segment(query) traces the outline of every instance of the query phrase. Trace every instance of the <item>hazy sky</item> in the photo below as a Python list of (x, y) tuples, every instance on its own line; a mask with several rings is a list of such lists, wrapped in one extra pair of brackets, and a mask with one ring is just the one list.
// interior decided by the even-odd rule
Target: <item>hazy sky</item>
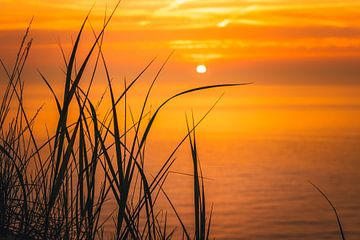
[[(120, 89), (124, 77), (131, 79), (154, 57), (158, 55), (158, 59), (143, 82), (147, 83), (170, 52), (176, 50), (163, 73), (153, 95), (164, 98), (174, 92), (189, 86), (197, 86), (212, 83), (254, 82), (256, 84), (231, 92), (223, 101), (224, 111), (227, 121), (242, 122), (241, 127), (245, 129), (270, 129), (275, 132), (302, 119), (298, 124), (310, 128), (327, 126), (357, 126), (359, 121), (360, 89), (360, 0), (164, 0), (123, 0), (107, 30), (103, 48), (116, 89)], [(107, 17), (117, 2), (112, 0), (105, 1), (71, 0), (0, 0), (0, 57), (8, 66), (12, 65), (22, 35), (33, 15), (34, 17), (30, 35), (34, 40), (28, 63), (24, 75), (30, 100), (39, 100), (36, 104), (29, 103), (35, 112), (39, 104), (51, 98), (39, 75), (38, 69), (54, 84), (59, 83), (59, 93), (64, 80), (62, 71), (63, 63), (59, 48), (60, 42), (68, 56), (77, 32), (89, 10), (93, 8), (81, 42), (80, 52), (85, 53), (93, 39), (90, 24), (98, 31), (104, 21), (105, 12)], [(216, 92), (214, 96), (181, 101), (179, 104), (193, 107), (195, 103), (207, 109), (221, 93)], [(195, 72), (197, 64), (205, 64), (208, 69), (207, 73), (200, 75)], [(253, 109), (262, 109), (243, 114), (241, 110), (248, 105)], [(294, 111), (300, 107), (309, 108), (302, 115)], [(136, 88), (135, 95), (142, 96), (140, 92), (141, 88)], [(350, 111), (338, 113), (343, 106)], [(319, 112), (319, 106), (325, 107), (324, 112)], [(0, 70), (0, 81), (4, 73)], [(276, 106), (279, 111), (271, 112)], [(257, 121), (264, 118), (268, 121)], [(350, 112), (356, 110), (356, 115)], [(234, 125), (223, 124), (230, 127)]]
[[(171, 0), (123, 0), (110, 26), (107, 35), (105, 48), (111, 61), (120, 62), (124, 59), (129, 66), (139, 62), (140, 66), (153, 56), (169, 53), (172, 49), (176, 50), (171, 70), (190, 74), (197, 64), (204, 63), (209, 65), (209, 72), (215, 77), (226, 77), (230, 79), (246, 78), (250, 81), (300, 83), (357, 83), (359, 74), (360, 46), (360, 1), (356, 0), (336, 1), (332, 0)], [(71, 0), (0, 0), (0, 58), (10, 59), (15, 52), (22, 32), (33, 15), (32, 37), (34, 37), (33, 64), (39, 67), (50, 63), (48, 59), (59, 59), (58, 42), (62, 43), (66, 48), (71, 46), (71, 42), (88, 11), (92, 7), (90, 22), (93, 26), (101, 26), (107, 8), (107, 15), (113, 8), (117, 1), (96, 1), (96, 3), (86, 0), (75, 1)], [(93, 40), (90, 33), (86, 38)], [(122, 58), (117, 57), (120, 53)]]

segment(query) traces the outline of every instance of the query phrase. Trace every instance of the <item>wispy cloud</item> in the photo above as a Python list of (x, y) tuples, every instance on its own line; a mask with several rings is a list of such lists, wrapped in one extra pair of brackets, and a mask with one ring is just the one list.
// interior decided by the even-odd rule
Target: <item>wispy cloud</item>
[[(360, 14), (360, 2), (356, 0), (335, 1), (329, 0), (319, 0), (315, 3), (311, 0), (292, 1), (284, 0), (214, 0), (210, 1), (196, 0), (139, 0), (135, 1), (123, 1), (116, 17), (126, 24), (117, 25), (121, 28), (133, 28), (139, 25), (138, 22), (147, 22), (150, 27), (152, 22), (154, 28), (187, 28), (216, 26), (225, 27), (229, 24), (246, 24), (288, 26), (309, 26), (316, 25), (346, 27), (353, 26), (360, 27), (360, 22), (357, 18)], [(92, 17), (100, 20), (106, 9), (110, 10), (116, 1), (101, 0), (95, 3), (85, 0), (74, 1), (66, 0), (38, 0), (18, 1), (0, 0), (1, 7), (0, 12), (0, 29), (19, 27), (19, 22), (24, 21), (25, 16), (34, 15), (37, 19), (34, 27), (47, 29), (50, 25), (52, 29), (64, 28), (62, 21), (69, 22), (64, 26), (71, 29), (71, 22), (76, 22), (87, 13), (90, 8), (94, 5)], [(136, 23), (132, 22), (134, 18), (140, 19)], [(79, 26), (74, 24), (73, 28)]]
[[(335, 56), (346, 56), (360, 55), (359, 43), (360, 35), (360, 0), (352, 0), (337, 1), (329, 0), (302, 0), (296, 1), (282, 0), (138, 0), (123, 1), (110, 26), (117, 40), (121, 39), (122, 44), (114, 44), (119, 48), (151, 48), (156, 45), (180, 50), (185, 59), (210, 59), (246, 57), (262, 57), (283, 55), (288, 57), (295, 56), (329, 55), (332, 50)], [(16, 1), (0, 0), (0, 30), (24, 29), (31, 17), (35, 16), (33, 28), (45, 31), (70, 31), (78, 29), (79, 25), (88, 11), (93, 5), (93, 1), (83, 0), (76, 1), (70, 0), (20, 0)], [(105, 11), (110, 11), (117, 1), (97, 0), (90, 17), (91, 23), (95, 26), (102, 24)]]

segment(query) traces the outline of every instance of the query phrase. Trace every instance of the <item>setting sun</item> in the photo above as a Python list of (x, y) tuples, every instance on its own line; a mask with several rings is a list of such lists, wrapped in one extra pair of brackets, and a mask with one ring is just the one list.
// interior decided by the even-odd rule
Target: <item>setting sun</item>
[(201, 74), (206, 73), (207, 69), (205, 65), (198, 65), (196, 69), (196, 72)]

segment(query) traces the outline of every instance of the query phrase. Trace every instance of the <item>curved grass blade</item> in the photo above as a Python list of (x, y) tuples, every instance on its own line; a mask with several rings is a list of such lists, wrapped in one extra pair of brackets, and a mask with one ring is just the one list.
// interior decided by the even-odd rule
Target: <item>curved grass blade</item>
[(343, 240), (345, 240), (345, 236), (342, 225), (340, 219), (340, 218), (335, 207), (328, 197), (327, 196), (320, 188), (310, 181), (307, 181), (325, 198), (325, 200), (328, 202), (336, 216), (337, 221), (340, 233)]

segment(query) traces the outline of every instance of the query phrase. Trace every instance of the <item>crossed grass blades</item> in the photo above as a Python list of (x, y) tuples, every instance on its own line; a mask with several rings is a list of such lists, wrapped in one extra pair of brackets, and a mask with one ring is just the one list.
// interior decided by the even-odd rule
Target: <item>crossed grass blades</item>
[[(154, 58), (128, 85), (124, 80), (124, 90), (119, 96), (115, 96), (106, 60), (102, 51), (104, 32), (119, 4), (118, 3), (97, 35), (93, 29), (94, 40), (84, 60), (78, 65), (76, 59), (82, 36), (89, 14), (85, 19), (74, 42), (70, 57), (66, 57), (64, 51), (61, 49), (66, 68), (64, 85), (62, 97), (56, 95), (49, 79), (39, 71), (40, 76), (51, 92), (57, 108), (58, 116), (54, 135), (48, 134), (47, 140), (40, 142), (33, 131), (36, 118), (41, 108), (32, 117), (27, 114), (24, 107), (24, 83), (22, 74), (32, 43), (28, 36), (30, 25), (23, 38), (12, 69), (7, 68), (2, 60), (0, 63), (7, 79), (0, 106), (0, 237), (23, 239), (104, 239), (104, 224), (112, 220), (115, 227), (110, 239), (171, 239), (176, 231), (181, 231), (184, 239), (209, 239), (210, 233), (212, 208), (207, 217), (204, 184), (196, 144), (195, 129), (212, 108), (198, 122), (192, 121), (186, 134), (160, 168), (155, 176), (148, 177), (144, 168), (144, 154), (147, 137), (157, 116), (163, 107), (172, 100), (186, 94), (207, 89), (240, 85), (245, 84), (225, 84), (204, 86), (183, 91), (165, 100), (152, 114), (147, 111), (148, 100), (152, 89), (167, 61), (161, 66), (150, 85), (140, 110), (140, 115), (136, 120), (127, 107), (127, 94), (155, 60)], [(193, 163), (194, 193), (194, 233), (190, 233), (170, 199), (162, 187), (175, 160), (174, 155), (185, 140), (189, 139)], [(99, 68), (104, 70), (112, 107), (102, 116), (97, 112), (102, 100), (95, 104), (89, 96), (94, 80)], [(179, 220), (179, 228), (170, 229), (167, 224), (167, 215), (155, 207), (160, 196), (165, 196)], [(110, 198), (115, 200), (114, 212), (105, 216), (104, 205)], [(78, 84), (85, 78), (86, 72), (91, 72), (88, 86), (84, 89)], [(126, 120), (129, 113), (132, 118), (131, 122)], [(75, 120), (69, 117), (70, 110)]]

